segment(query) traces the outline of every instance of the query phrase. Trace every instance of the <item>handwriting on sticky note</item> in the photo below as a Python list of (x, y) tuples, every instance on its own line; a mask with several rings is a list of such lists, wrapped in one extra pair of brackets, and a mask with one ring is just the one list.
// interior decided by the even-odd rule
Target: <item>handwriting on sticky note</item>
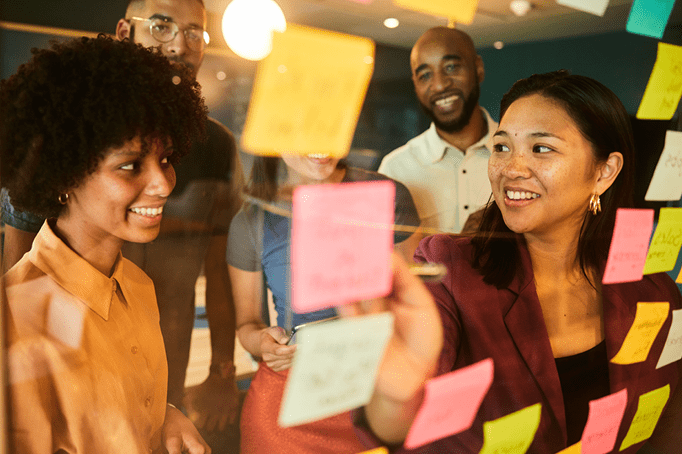
[(493, 360), (489, 358), (472, 365), (435, 378), (426, 383), (424, 400), (404, 443), (406, 448), (413, 449), (433, 441), (467, 430), (472, 424), (485, 395), (488, 391), (493, 379)]
[(484, 441), (483, 446), (479, 454), (525, 454), (532, 442), (540, 422), (541, 408), (541, 404), (538, 403), (518, 411), (495, 420), (484, 423)]
[(395, 4), (403, 8), (424, 13), (447, 18), (455, 22), (463, 24), (470, 24), (473, 20), (477, 8), (478, 0), (431, 0), (427, 1), (421, 0), (393, 0)]
[(291, 256), (292, 268), (292, 306), (297, 313), (304, 313), (328, 307), (386, 295), (391, 289), (391, 252), (392, 248), (395, 188), (392, 180), (328, 185), (300, 186), (294, 190), (293, 201)]
[(669, 130), (666, 133), (665, 144), (654, 173), (645, 197), (646, 201), (665, 201), (672, 200), (676, 201), (682, 199), (682, 132)]
[(620, 449), (622, 451), (628, 447), (645, 440), (651, 437), (662, 412), (668, 400), (670, 393), (670, 384), (667, 385), (642, 395), (639, 398), (638, 407), (627, 434), (622, 443)]
[(662, 39), (664, 31), (672, 10), (673, 6), (675, 0), (635, 0), (631, 8), (626, 27), (627, 32), (648, 36), (659, 39)]
[(606, 267), (603, 278), (603, 284), (609, 284), (642, 280), (643, 270), (648, 250), (649, 240), (653, 226), (654, 211), (650, 209), (618, 209)]
[(274, 33), (272, 53), (259, 63), (242, 136), (242, 147), (255, 154), (272, 156), (288, 153), (310, 154), (317, 153), (340, 157), (348, 153), (361, 108), (373, 70), (374, 56), (374, 43), (369, 39), (296, 25), (288, 23), (286, 33)]
[(331, 416), (367, 404), (372, 394), (377, 370), (385, 346), (392, 332), (393, 324), (393, 316), (389, 312), (374, 315), (337, 320), (317, 324), (301, 329), (298, 335), (298, 343), (291, 371), (287, 380), (283, 401), (279, 416), (279, 424), (283, 427), (298, 425)]
[(657, 364), (656, 369), (660, 368), (677, 361), (682, 360), (682, 309), (672, 311), (672, 322), (664, 348)]
[(636, 312), (635, 319), (619, 351), (610, 362), (617, 364), (631, 364), (645, 361), (652, 346), (662, 326), (667, 318), (669, 310), (669, 302), (638, 302)]
[(682, 208), (664, 208), (660, 208), (659, 221), (650, 244), (643, 273), (647, 274), (670, 271), (674, 268), (682, 243)]
[(596, 15), (603, 16), (608, 6), (609, 0), (557, 0), (557, 4), (569, 7)]
[(582, 449), (582, 454), (604, 454), (612, 451), (615, 445), (618, 433), (627, 404), (627, 387), (620, 391), (596, 400), (590, 401), (588, 419), (581, 438)]
[(557, 453), (558, 454), (581, 454), (581, 448), (582, 444), (579, 440), (579, 442), (572, 445), (568, 447)]
[(635, 118), (642, 119), (669, 120), (675, 112), (682, 93), (682, 47), (659, 42), (657, 57), (641, 102)]

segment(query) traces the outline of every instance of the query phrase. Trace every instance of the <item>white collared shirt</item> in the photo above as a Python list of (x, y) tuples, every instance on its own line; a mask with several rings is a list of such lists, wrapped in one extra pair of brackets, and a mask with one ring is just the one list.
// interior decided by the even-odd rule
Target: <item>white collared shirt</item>
[(441, 232), (460, 233), (469, 215), (484, 206), (490, 198), (491, 188), (487, 172), (487, 167), (492, 148), (492, 137), (498, 126), (485, 109), (481, 108), (488, 125), (488, 132), (480, 140), (463, 151), (451, 145), (439, 136), (433, 123), (426, 131), (384, 157), (378, 171), (383, 174), (401, 182), (407, 186), (413, 198), (421, 220), (422, 229), (428, 234)]

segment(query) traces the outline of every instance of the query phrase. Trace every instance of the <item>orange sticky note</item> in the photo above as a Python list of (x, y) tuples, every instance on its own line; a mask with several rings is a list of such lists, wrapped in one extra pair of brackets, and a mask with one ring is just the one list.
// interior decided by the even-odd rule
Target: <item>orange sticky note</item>
[(633, 445), (650, 438), (669, 398), (670, 394), (670, 384), (647, 393), (640, 396), (637, 410), (627, 434), (622, 443), (620, 449), (621, 451)]
[(611, 361), (616, 364), (631, 364), (645, 361), (658, 333), (667, 318), (669, 310), (669, 302), (638, 302), (634, 321), (619, 351)]
[(612, 451), (615, 445), (619, 429), (623, 418), (627, 403), (627, 387), (622, 390), (602, 398), (589, 402), (589, 413), (587, 422), (581, 438), (581, 454), (604, 454)]
[(391, 254), (393, 243), (394, 200), (395, 189), (392, 181), (375, 181), (327, 185), (298, 186), (293, 194), (291, 257), (292, 269), (292, 307), (298, 314), (386, 295), (390, 291), (392, 282), (391, 263)]
[(533, 441), (536, 432), (539, 425), (541, 413), (541, 404), (538, 403), (518, 411), (495, 420), (484, 423), (484, 441), (483, 446), (479, 454), (525, 454)]
[(403, 8), (436, 16), (445, 17), (455, 22), (463, 24), (470, 24), (473, 20), (474, 15), (477, 8), (478, 0), (394, 0), (395, 4)]
[(649, 241), (653, 227), (654, 213), (653, 209), (621, 209), (617, 211), (614, 230), (602, 283), (607, 284), (636, 281), (641, 280), (648, 250)]
[(472, 365), (449, 373), (430, 380), (426, 383), (424, 401), (411, 427), (404, 444), (406, 448), (412, 449), (442, 438), (467, 430), (471, 426), (483, 399), (492, 384), (493, 376), (493, 360), (489, 358)]
[(637, 119), (670, 120), (677, 108), (682, 92), (682, 47), (670, 44), (659, 42), (657, 58), (653, 68), (641, 102), (636, 115)]
[(373, 70), (375, 44), (369, 39), (290, 24), (285, 33), (274, 33), (272, 53), (259, 63), (241, 141), (243, 149), (258, 155), (275, 156), (287, 153), (307, 154), (321, 154), (342, 158), (348, 153), (359, 115)]

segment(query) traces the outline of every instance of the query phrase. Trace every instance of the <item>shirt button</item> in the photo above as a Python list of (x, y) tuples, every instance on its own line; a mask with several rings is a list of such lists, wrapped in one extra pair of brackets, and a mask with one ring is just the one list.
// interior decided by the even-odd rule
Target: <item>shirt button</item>
[(468, 210), (469, 208), (469, 206), (468, 205), (464, 205), (464, 210)]
[(145, 404), (144, 402), (145, 407), (149, 407), (151, 404), (151, 397), (150, 399), (149, 397), (145, 399)]
[(134, 345), (134, 346), (131, 347), (131, 350), (132, 354), (136, 354), (138, 351), (138, 347)]
[(462, 172), (464, 174), (468, 173), (467, 172), (466, 169), (463, 169)]

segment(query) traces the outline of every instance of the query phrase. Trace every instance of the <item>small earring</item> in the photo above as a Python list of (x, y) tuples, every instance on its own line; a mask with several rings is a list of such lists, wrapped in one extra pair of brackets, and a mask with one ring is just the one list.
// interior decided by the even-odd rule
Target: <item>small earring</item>
[(601, 213), (601, 206), (600, 197), (597, 193), (593, 193), (591, 197), (589, 202), (589, 206), (588, 210), (594, 215), (596, 216), (600, 211)]
[(61, 205), (66, 205), (67, 202), (69, 197), (68, 193), (64, 193), (66, 194), (61, 194), (58, 196), (58, 200)]

